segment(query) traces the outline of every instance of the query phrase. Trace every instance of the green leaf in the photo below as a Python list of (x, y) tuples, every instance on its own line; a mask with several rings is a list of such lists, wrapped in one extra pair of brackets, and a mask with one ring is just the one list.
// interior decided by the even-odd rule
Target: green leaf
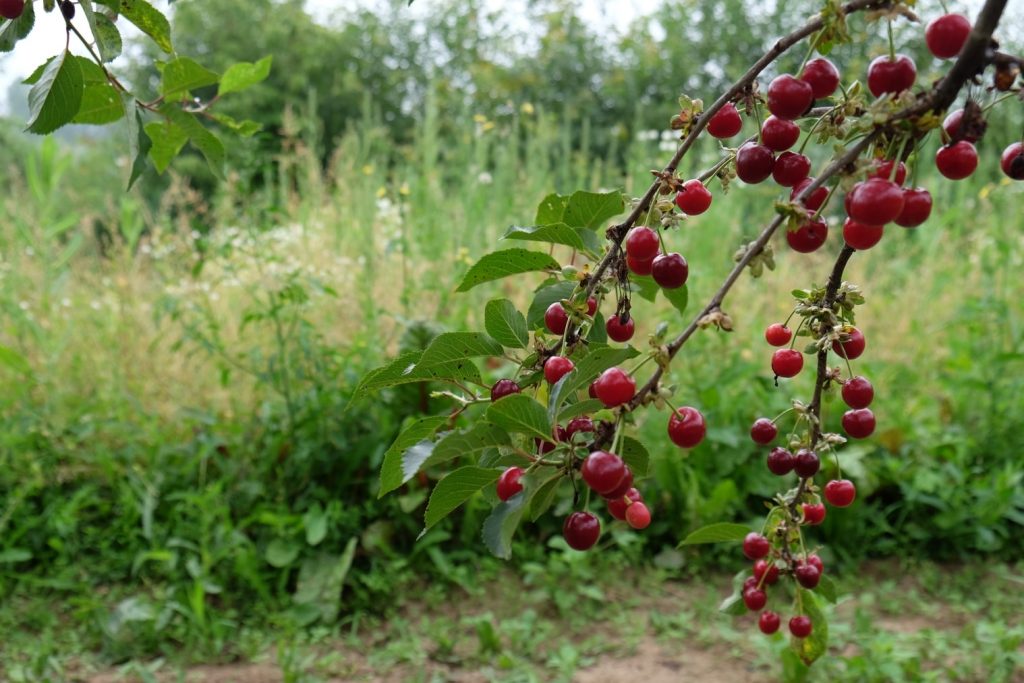
[(436, 367), (445, 366), (474, 357), (484, 357), (501, 356), (504, 352), (502, 345), (495, 340), (485, 334), (470, 332), (453, 332), (440, 334), (431, 341), (416, 364), (416, 371), (423, 371)]
[(152, 144), (150, 138), (144, 129), (141, 115), (133, 96), (127, 93), (122, 93), (121, 98), (126, 115), (129, 150), (133, 161), (128, 184), (129, 190), (146, 169), (146, 163)]
[(481, 383), (480, 371), (470, 360), (466, 359), (441, 365), (421, 366), (418, 363), (424, 352), (414, 351), (402, 355), (384, 366), (370, 371), (364, 376), (354, 392), (354, 397), (360, 397), (367, 392), (403, 384), (436, 380), (466, 380), (472, 383)]
[(50, 133), (68, 123), (75, 117), (81, 104), (84, 86), (83, 75), (77, 60), (70, 58), (69, 52), (64, 52), (49, 63), (31, 89), (28, 96), (29, 110), (28, 130), (33, 133), (42, 135)]
[(532, 499), (538, 488), (537, 481), (531, 476), (525, 476), (520, 480), (524, 487), (523, 491), (498, 504), (484, 522), (482, 534), (485, 545), (496, 556), (503, 559), (511, 559), (511, 540), (523, 515), (529, 507)]
[(554, 475), (540, 487), (532, 498), (529, 508), (529, 521), (535, 521), (538, 519), (550, 508), (554, 501), (559, 485), (564, 479), (563, 474), (559, 473)]
[(501, 470), (467, 466), (455, 470), (440, 480), (431, 494), (425, 514), (425, 527), (429, 529), (443, 519), (481, 489), (497, 481), (501, 474)]
[(215, 121), (229, 129), (233, 132), (244, 137), (250, 137), (264, 128), (261, 124), (252, 120), (248, 120), (239, 121), (228, 115), (220, 112), (209, 113)]
[[(171, 40), (171, 27), (166, 17), (150, 3), (145, 0), (120, 0), (117, 4), (117, 12), (151, 38), (158, 47), (168, 54), (173, 54), (173, 46)], [(103, 3), (111, 7), (113, 3)]]
[(608, 338), (606, 328), (606, 320), (599, 310), (594, 317), (593, 323), (587, 338), (587, 342), (608, 345)]
[(596, 399), (588, 399), (565, 406), (560, 412), (558, 416), (558, 422), (563, 422), (580, 415), (593, 413), (604, 408), (603, 403)]
[(8, 52), (12, 51), (18, 41), (28, 36), (34, 26), (35, 18), (33, 2), (26, 2), (24, 9), (20, 17), (12, 21), (5, 21), (0, 24), (0, 52)]
[(838, 597), (838, 589), (833, 579), (828, 574), (822, 574), (819, 579), (819, 583), (814, 591), (819, 594), (832, 604), (836, 604)]
[(4, 365), (19, 373), (26, 375), (32, 374), (31, 366), (22, 354), (7, 346), (0, 344), (0, 364)]
[(688, 301), (688, 287), (684, 284), (683, 286), (672, 289), (663, 289), (662, 291), (666, 299), (676, 308), (679, 313), (684, 313), (687, 307)]
[(501, 238), (528, 241), (538, 241), (569, 246), (575, 249), (595, 252), (600, 249), (600, 243), (595, 233), (584, 229), (571, 227), (563, 223), (553, 223), (544, 225), (524, 226), (510, 226)]
[(555, 384), (551, 386), (548, 393), (547, 417), (550, 424), (556, 424), (558, 414), (560, 409), (566, 398), (573, 395), (570, 389), (568, 392), (565, 388), (572, 385), (572, 377), (576, 371), (575, 369), (560, 379)]
[(569, 199), (569, 195), (560, 195), (556, 193), (548, 194), (538, 205), (535, 220), (536, 225), (544, 225), (562, 222)]
[(628, 436), (623, 436), (622, 445), (618, 454), (630, 468), (632, 472), (637, 478), (646, 476), (648, 472), (650, 456), (646, 448), (643, 443), (636, 439)]
[(505, 347), (526, 349), (529, 339), (525, 318), (508, 299), (496, 299), (488, 302), (485, 308), (485, 328), (486, 332)]
[(752, 530), (748, 527), (743, 525), (730, 523), (715, 523), (701, 528), (689, 534), (679, 545), (689, 545), (713, 543), (741, 541)]
[(0, 564), (12, 564), (27, 561), (32, 559), (33, 555), (29, 550), (18, 548), (11, 548), (0, 551)]
[(631, 346), (619, 347), (610, 347), (606, 346), (594, 348), (584, 357), (577, 362), (569, 384), (565, 387), (567, 396), (586, 388), (604, 371), (620, 364), (639, 355), (638, 351)]
[(723, 600), (719, 607), (719, 611), (732, 616), (742, 616), (748, 612), (747, 608), (739, 592), (735, 592)]
[(265, 551), (265, 560), (272, 566), (276, 568), (283, 568), (292, 564), (298, 556), (301, 549), (298, 543), (290, 539), (286, 539), (276, 538), (270, 542)]
[(335, 620), (340, 610), (343, 584), (353, 561), (358, 537), (351, 537), (341, 555), (322, 553), (305, 559), (300, 569), (293, 598), (296, 605), (310, 608), (314, 618), (304, 620), (307, 625), (318, 619), (328, 623)]
[(319, 503), (314, 503), (306, 512), (303, 517), (303, 523), (305, 531), (307, 544), (311, 546), (317, 546), (326, 536), (328, 528), (328, 518), (322, 507)]
[(809, 666), (827, 651), (828, 641), (828, 622), (812, 592), (801, 588), (797, 588), (799, 601), (803, 608), (803, 613), (811, 619), (812, 625), (812, 633), (807, 637), (802, 639), (794, 637), (791, 638), (790, 647), (805, 664)]
[(545, 408), (537, 401), (531, 397), (521, 394), (515, 394), (506, 397), (488, 407), (486, 414), (487, 420), (505, 429), (510, 432), (527, 434), (548, 441), (552, 439), (552, 426), (548, 418)]
[(87, 124), (102, 125), (112, 123), (122, 118), (125, 114), (123, 104), (117, 90), (107, 82), (100, 84), (90, 84), (85, 86), (80, 107), (72, 122), (79, 124)]
[(169, 121), (151, 122), (145, 125), (144, 130), (151, 143), (149, 151), (149, 156), (158, 172), (162, 174), (169, 166), (171, 162), (180, 152), (188, 140), (188, 134), (177, 125)]
[(165, 103), (160, 110), (171, 121), (187, 134), (190, 143), (202, 153), (210, 168), (217, 177), (223, 177), (223, 168), (226, 154), (223, 144), (215, 135), (202, 125), (196, 115), (185, 111), (170, 103)]
[(545, 312), (552, 303), (570, 298), (576, 287), (576, 282), (561, 281), (538, 290), (527, 312), (526, 320), (528, 329), (536, 329), (543, 326)]
[(562, 220), (569, 226), (588, 228), (592, 230), (602, 227), (605, 221), (622, 213), (624, 206), (623, 198), (620, 192), (602, 193), (596, 193), (577, 191), (569, 197)]
[[(427, 459), (417, 464), (416, 471), (452, 460), (461, 456), (471, 456), (486, 449), (509, 445), (511, 440), (507, 432), (499, 427), (484, 421), (478, 421), (469, 429), (450, 432), (438, 441)], [(403, 462), (403, 471), (408, 472), (412, 467), (412, 463)]]
[(82, 8), (93, 35), (94, 40), (101, 59), (105, 62), (111, 62), (121, 54), (123, 47), (123, 42), (120, 32), (113, 22), (105, 15), (94, 11), (92, 0), (79, 0), (79, 4)]
[(218, 94), (223, 95), (244, 90), (265, 80), (269, 75), (272, 63), (272, 56), (266, 56), (255, 63), (243, 62), (232, 64), (225, 72), (221, 80)]
[(629, 278), (631, 285), (631, 289), (639, 296), (647, 301), (654, 302), (658, 293), (661, 289), (651, 276), (643, 276), (630, 273)]
[(471, 267), (456, 290), (458, 292), (464, 292), (486, 282), (526, 272), (560, 269), (560, 264), (555, 259), (547, 254), (523, 249), (508, 249), (487, 254)]
[(403, 456), (406, 451), (434, 435), (437, 429), (447, 421), (447, 416), (431, 416), (422, 418), (412, 423), (402, 431), (384, 454), (380, 474), (380, 487), (378, 498), (396, 489), (409, 479), (404, 476), (403, 465)]
[(218, 74), (204, 67), (194, 60), (188, 57), (180, 57), (163, 65), (162, 72), (161, 94), (168, 100), (188, 96), (191, 91), (206, 86), (216, 84), (220, 78)]

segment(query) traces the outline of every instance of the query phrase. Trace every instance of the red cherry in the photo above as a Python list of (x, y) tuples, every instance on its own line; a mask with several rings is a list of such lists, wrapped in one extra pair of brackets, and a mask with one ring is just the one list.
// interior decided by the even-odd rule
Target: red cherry
[(1001, 168), (1005, 175), (1014, 180), (1024, 180), (1024, 144), (1018, 141), (1013, 143), (1006, 147), (1001, 156)]
[(824, 574), (824, 566), (822, 561), (819, 556), (815, 554), (810, 554), (806, 559), (806, 564), (813, 566), (819, 571), (819, 574)]
[(588, 297), (587, 302), (588, 316), (593, 317), (597, 310), (598, 306), (597, 300), (593, 297)]
[(822, 523), (826, 515), (826, 509), (825, 505), (820, 503), (814, 504), (804, 503), (802, 506), (804, 518), (805, 522), (810, 525), (818, 525)]
[(964, 16), (957, 14), (948, 14), (936, 18), (929, 22), (925, 31), (925, 40), (928, 48), (935, 57), (942, 59), (949, 59), (958, 55), (966, 42), (972, 27), (970, 21)]
[(491, 393), (491, 401), (494, 402), (506, 396), (519, 393), (521, 390), (520, 386), (514, 380), (508, 379), (501, 379), (492, 386)]
[(821, 574), (820, 570), (813, 564), (800, 564), (794, 571), (794, 575), (796, 579), (804, 588), (811, 589), (815, 588), (819, 583)]
[(660, 252), (660, 241), (657, 233), (653, 230), (647, 227), (636, 227), (629, 231), (625, 241), (625, 248), (627, 256), (639, 261), (643, 261), (652, 260)]
[(966, 140), (968, 142), (975, 143), (979, 138), (975, 135), (968, 134), (965, 130), (961, 130), (962, 121), (964, 113), (964, 109), (957, 109), (948, 114), (942, 125), (943, 129), (952, 141)]
[(758, 579), (753, 576), (745, 578), (741, 592), (741, 593), (747, 590), (754, 589), (758, 588)]
[(802, 253), (811, 253), (821, 247), (826, 241), (828, 232), (826, 223), (820, 219), (809, 220), (795, 231), (786, 231), (786, 237), (787, 241), (791, 248), (796, 251)]
[(847, 380), (843, 383), (841, 392), (844, 402), (850, 407), (855, 409), (866, 408), (871, 404), (874, 394), (873, 387), (869, 381), (862, 376), (856, 376)]
[(629, 340), (633, 337), (635, 330), (635, 324), (632, 317), (628, 317), (624, 324), (618, 315), (614, 315), (606, 321), (606, 332), (608, 337), (614, 341), (621, 342), (625, 342)]
[(773, 166), (772, 177), (777, 184), (784, 187), (794, 187), (807, 178), (811, 168), (811, 163), (808, 157), (802, 154), (787, 151), (779, 155)]
[(764, 445), (769, 443), (775, 439), (778, 433), (776, 425), (769, 418), (758, 418), (753, 424), (750, 431), (751, 438), (756, 443)]
[(734, 104), (728, 102), (708, 120), (707, 129), (711, 136), (721, 139), (732, 137), (739, 133), (742, 128), (742, 119)]
[(794, 469), (796, 462), (792, 453), (785, 448), (777, 447), (770, 452), (767, 458), (767, 465), (769, 470), (774, 474), (778, 476), (783, 476), (789, 473)]
[(579, 551), (583, 551), (592, 547), (597, 541), (600, 535), (600, 522), (596, 516), (588, 512), (575, 512), (567, 517), (563, 525), (563, 535), (570, 547)]
[(791, 618), (789, 622), (789, 629), (792, 635), (797, 638), (805, 638), (810, 635), (813, 629), (813, 625), (811, 619), (804, 615), (799, 615)]
[(749, 532), (744, 539), (742, 546), (744, 555), (751, 560), (758, 560), (766, 557), (770, 552), (770, 543), (766, 537), (759, 533), (755, 532)]
[(497, 484), (497, 495), (501, 501), (506, 501), (514, 495), (523, 490), (523, 485), (519, 482), (524, 470), (519, 467), (508, 467), (499, 478)]
[(898, 225), (908, 228), (916, 227), (926, 221), (930, 215), (932, 207), (932, 198), (928, 190), (919, 188), (909, 188), (904, 190), (904, 208), (895, 221)]
[(568, 315), (561, 303), (555, 302), (550, 305), (546, 310), (544, 318), (547, 329), (553, 334), (558, 335), (562, 335), (565, 331), (568, 324)]
[(778, 347), (788, 344), (792, 338), (792, 331), (782, 323), (773, 323), (766, 328), (765, 335), (765, 339), (770, 345)]
[(859, 357), (863, 352), (866, 346), (866, 340), (862, 332), (858, 329), (854, 327), (846, 327), (841, 331), (847, 337), (845, 341), (835, 340), (832, 344), (833, 351), (841, 357), (853, 360)]
[(878, 97), (885, 93), (892, 93), (897, 94), (912, 87), (916, 78), (916, 66), (913, 60), (906, 55), (897, 54), (895, 61), (891, 61), (888, 55), (879, 56), (870, 63), (868, 70), (868, 87), (873, 96)]
[(854, 188), (849, 208), (849, 216), (859, 223), (876, 226), (882, 226), (898, 217), (904, 208), (904, 196), (902, 188), (897, 184), (888, 180), (876, 177), (872, 177), (867, 180), (857, 184)]
[(963, 179), (971, 175), (977, 167), (978, 161), (977, 151), (972, 143), (964, 140), (939, 148), (935, 157), (936, 166), (941, 174), (949, 179), (958, 180)]
[(891, 180), (898, 185), (902, 185), (906, 179), (907, 171), (905, 164), (900, 161), (895, 173), (895, 177), (891, 177), (893, 172), (894, 160), (882, 160), (877, 162), (875, 170), (868, 175), (869, 178), (874, 177), (880, 178), (886, 180)]
[(0, 0), (0, 16), (10, 20), (18, 19), (23, 13), (25, 5), (25, 0)]
[(700, 180), (696, 179), (692, 179), (684, 183), (681, 191), (676, 195), (675, 202), (679, 209), (689, 215), (698, 215), (704, 213), (710, 206), (712, 202), (712, 195)]
[(593, 399), (597, 399), (596, 389), (594, 381), (588, 387), (588, 394), (589, 398)]
[(647, 260), (635, 259), (634, 257), (627, 255), (626, 260), (627, 266), (632, 273), (642, 276), (650, 275), (653, 268), (653, 259)]
[(569, 439), (565, 429), (560, 426), (556, 426), (553, 430), (552, 441), (544, 441), (535, 437), (534, 442), (541, 455), (553, 451), (556, 447), (555, 442), (563, 442)]
[(824, 488), (824, 495), (827, 502), (836, 507), (847, 507), (855, 500), (856, 494), (856, 490), (854, 484), (848, 480), (842, 479), (829, 481)]
[(567, 358), (560, 356), (553, 356), (546, 361), (543, 369), (546, 380), (551, 384), (557, 383), (560, 379), (573, 370), (574, 366), (573, 362)]
[(623, 460), (617, 455), (604, 451), (593, 451), (584, 461), (580, 470), (581, 476), (591, 489), (600, 494), (609, 494), (617, 489), (625, 476), (626, 472), (626, 466)]
[(751, 142), (747, 142), (739, 148), (736, 155), (736, 171), (739, 178), (747, 184), (756, 184), (762, 182), (772, 174), (774, 163), (774, 157), (769, 147)]
[(593, 421), (590, 417), (584, 416), (578, 416), (569, 421), (565, 429), (566, 440), (571, 440), (574, 435), (578, 433), (593, 433), (596, 429)]
[(840, 80), (840, 75), (834, 64), (827, 59), (818, 57), (810, 60), (805, 64), (799, 78), (812, 86), (813, 95), (816, 100), (831, 96), (838, 87)]
[(790, 149), (799, 139), (800, 129), (798, 125), (790, 121), (779, 118), (773, 115), (768, 117), (764, 122), (761, 129), (761, 143), (771, 150), (781, 152)]
[(754, 563), (753, 570), (753, 577), (757, 583), (761, 583), (763, 578), (763, 584), (768, 585), (773, 585), (778, 582), (779, 574), (779, 568), (773, 563), (769, 563), (763, 559), (759, 559)]
[(772, 611), (763, 611), (759, 617), (758, 626), (762, 633), (769, 635), (776, 633), (779, 629), (781, 624), (781, 619), (779, 615)]
[(637, 502), (642, 501), (642, 496), (636, 488), (630, 488), (624, 495), (616, 498), (609, 498), (607, 503), (610, 514), (615, 518), (624, 521), (628, 507)]
[(636, 390), (636, 382), (632, 377), (620, 368), (615, 367), (605, 370), (595, 382), (595, 392), (599, 400), (607, 407), (614, 407), (626, 403), (634, 397)]
[[(828, 187), (820, 186), (802, 199), (800, 203), (810, 211), (815, 212), (823, 205), (828, 196)], [(797, 183), (791, 191), (790, 199), (794, 200), (802, 193), (813, 183), (815, 179), (811, 177), (806, 177)]]
[(703, 440), (706, 433), (706, 424), (703, 416), (696, 408), (685, 406), (679, 408), (670, 418), (668, 424), (668, 433), (671, 440), (677, 445), (683, 448), (692, 448), (696, 446)]
[(764, 607), (767, 601), (767, 596), (765, 592), (756, 588), (744, 590), (743, 599), (746, 606), (750, 611), (758, 611)]
[(623, 498), (633, 488), (634, 476), (628, 465), (625, 468), (625, 474), (617, 487), (607, 494), (602, 494), (604, 497), (611, 500)]
[(642, 502), (635, 502), (627, 507), (625, 515), (625, 521), (633, 528), (639, 530), (646, 528), (651, 523), (651, 514), (647, 506)]
[(667, 254), (663, 254), (656, 257), (653, 262), (652, 276), (656, 283), (664, 289), (676, 289), (686, 283), (688, 276), (688, 265), (685, 259), (679, 254), (674, 252)]
[(861, 250), (867, 250), (874, 246), (881, 240), (884, 230), (883, 226), (870, 225), (858, 222), (848, 217), (844, 220), (843, 229), (843, 235), (845, 243), (854, 249)]
[(801, 370), (804, 362), (803, 355), (800, 351), (793, 349), (779, 349), (773, 353), (771, 364), (772, 369), (775, 374), (780, 377), (789, 378), (796, 376)]
[(861, 409), (852, 409), (845, 412), (842, 418), (842, 425), (844, 430), (851, 438), (862, 439), (869, 437), (874, 432), (876, 425), (876, 420), (872, 411), (866, 407)]
[(818, 471), (820, 467), (820, 460), (817, 454), (813, 451), (802, 449), (794, 455), (794, 469), (798, 476), (805, 478), (813, 477)]
[(782, 74), (773, 79), (769, 85), (767, 92), (767, 105), (772, 114), (781, 119), (790, 120), (798, 118), (810, 109), (814, 99), (813, 88), (810, 83), (800, 80), (789, 74)]

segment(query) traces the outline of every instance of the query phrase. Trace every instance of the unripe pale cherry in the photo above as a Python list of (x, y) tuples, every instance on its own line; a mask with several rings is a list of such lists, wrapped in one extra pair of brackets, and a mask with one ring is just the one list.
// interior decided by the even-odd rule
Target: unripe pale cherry
[(628, 507), (635, 503), (643, 500), (639, 491), (635, 488), (630, 488), (624, 495), (616, 498), (609, 498), (607, 502), (609, 512), (615, 518), (619, 520), (625, 521), (625, 517)]
[(668, 424), (668, 434), (673, 443), (683, 448), (692, 448), (696, 446), (703, 440), (706, 433), (706, 424), (703, 416), (695, 407), (684, 406), (679, 408), (670, 418)]

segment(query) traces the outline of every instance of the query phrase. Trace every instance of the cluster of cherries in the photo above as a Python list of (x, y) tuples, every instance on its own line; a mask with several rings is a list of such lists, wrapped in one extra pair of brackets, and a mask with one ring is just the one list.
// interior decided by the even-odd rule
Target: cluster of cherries
[[(765, 536), (752, 531), (743, 541), (743, 551), (746, 557), (754, 562), (751, 575), (745, 579), (742, 590), (742, 598), (747, 609), (756, 612), (762, 610), (767, 604), (767, 588), (777, 583), (782, 571), (789, 573), (803, 588), (812, 589), (818, 586), (824, 571), (823, 562), (817, 554), (809, 553), (800, 559), (774, 552), (771, 544)], [(788, 626), (792, 635), (798, 638), (804, 638), (810, 635), (813, 629), (812, 620), (807, 615), (799, 614), (790, 618)], [(765, 610), (759, 615), (758, 626), (764, 634), (772, 634), (779, 630), (781, 623), (781, 616), (773, 610)], [(812, 521), (808, 518), (807, 524), (821, 523)], [(780, 561), (783, 567), (780, 571)]]

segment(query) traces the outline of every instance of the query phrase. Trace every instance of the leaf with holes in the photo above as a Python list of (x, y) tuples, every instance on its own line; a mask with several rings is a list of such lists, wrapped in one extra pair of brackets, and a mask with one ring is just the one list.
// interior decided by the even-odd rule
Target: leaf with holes
[(145, 0), (120, 0), (116, 3), (108, 2), (101, 3), (113, 8), (122, 16), (151, 38), (159, 48), (170, 55), (174, 52), (171, 40), (171, 27), (166, 17), (149, 2)]

